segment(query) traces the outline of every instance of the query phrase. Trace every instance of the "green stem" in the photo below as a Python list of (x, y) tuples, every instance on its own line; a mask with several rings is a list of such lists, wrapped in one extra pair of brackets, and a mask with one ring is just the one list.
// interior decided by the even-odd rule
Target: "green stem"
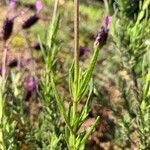
[[(77, 102), (75, 101), (73, 101), (73, 122), (76, 122), (76, 118), (77, 108)], [(77, 132), (75, 131), (76, 129), (76, 127), (72, 127), (75, 129), (74, 132)]]

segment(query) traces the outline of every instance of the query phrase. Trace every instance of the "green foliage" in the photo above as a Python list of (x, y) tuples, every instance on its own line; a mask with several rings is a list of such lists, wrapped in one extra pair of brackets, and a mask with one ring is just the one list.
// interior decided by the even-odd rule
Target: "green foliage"
[[(120, 81), (126, 84), (122, 84), (122, 91), (123, 95), (122, 99), (124, 100), (124, 109), (127, 109), (122, 115), (121, 119), (118, 123), (121, 127), (120, 132), (123, 132), (122, 136), (126, 136), (126, 145), (128, 141), (131, 145), (134, 143), (139, 143), (138, 147), (141, 149), (149, 149), (149, 134), (150, 130), (149, 127), (150, 123), (148, 119), (150, 115), (149, 110), (149, 97), (147, 91), (149, 91), (149, 82), (147, 79), (149, 72), (149, 63), (150, 61), (148, 56), (145, 64), (145, 58), (148, 54), (149, 47), (145, 43), (149, 38), (150, 33), (149, 26), (150, 19), (146, 14), (150, 5), (149, 1), (146, 0), (144, 1), (137, 2), (135, 1), (132, 2), (124, 1), (119, 0), (121, 1), (117, 1), (118, 7), (118, 11), (116, 11), (115, 16), (113, 20), (112, 31), (113, 40), (115, 44), (115, 49), (120, 53), (118, 53), (121, 58), (121, 68), (125, 69), (128, 73), (131, 78), (132, 82), (132, 86), (128, 85), (127, 81)], [(132, 135), (136, 135), (136, 142), (132, 140)], [(122, 139), (125, 144), (125, 138), (118, 137)], [(133, 4), (129, 5), (130, 2)], [(121, 85), (118, 86), (121, 87)]]

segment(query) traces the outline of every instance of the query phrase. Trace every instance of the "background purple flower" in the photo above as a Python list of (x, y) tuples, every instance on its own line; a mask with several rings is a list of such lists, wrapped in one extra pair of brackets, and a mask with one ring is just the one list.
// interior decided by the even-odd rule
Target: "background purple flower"
[(12, 33), (13, 29), (14, 20), (12, 19), (6, 18), (5, 22), (4, 20), (3, 29), (3, 40), (6, 41), (8, 40)]
[(37, 14), (33, 14), (35, 15), (29, 17), (22, 25), (23, 30), (24, 29), (27, 29), (31, 27), (33, 25), (39, 20), (39, 16)]
[(90, 49), (86, 47), (80, 47), (79, 50), (79, 56), (80, 58), (84, 56), (85, 55), (90, 52)]

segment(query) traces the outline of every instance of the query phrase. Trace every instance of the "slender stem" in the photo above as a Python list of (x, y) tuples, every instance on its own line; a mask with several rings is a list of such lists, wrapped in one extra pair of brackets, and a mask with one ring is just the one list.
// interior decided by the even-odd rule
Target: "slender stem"
[[(73, 120), (76, 120), (76, 116), (77, 106), (77, 102), (75, 100), (73, 103)], [(75, 129), (76, 129), (76, 128), (75, 127)]]
[(75, 66), (74, 71), (74, 76), (76, 87), (76, 92), (78, 88), (78, 82), (79, 66), (79, 0), (74, 0), (74, 60), (75, 64), (74, 68)]
[(106, 8), (106, 13), (108, 16), (110, 12), (109, 11), (109, 7), (108, 0), (104, 0), (105, 10)]
[[(78, 85), (79, 69), (79, 0), (74, 0), (74, 76), (75, 92), (76, 92), (75, 96), (73, 100), (73, 114), (72, 118), (73, 116), (73, 120), (75, 123), (77, 116), (77, 99)], [(73, 140), (72, 149), (76, 149), (76, 139), (77, 133), (75, 130), (75, 132), (72, 136)], [(76, 126), (74, 126), (72, 127), (76, 129)]]

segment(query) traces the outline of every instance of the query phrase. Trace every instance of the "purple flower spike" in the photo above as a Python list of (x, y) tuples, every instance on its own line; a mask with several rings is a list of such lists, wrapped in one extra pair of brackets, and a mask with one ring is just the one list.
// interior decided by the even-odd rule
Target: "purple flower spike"
[(36, 12), (38, 15), (41, 9), (42, 9), (42, 5), (41, 0), (37, 0), (36, 5)]
[(107, 16), (105, 19), (104, 27), (103, 25), (100, 30), (95, 37), (95, 41), (94, 45), (99, 45), (101, 47), (105, 44), (107, 40), (108, 34), (109, 29), (112, 18), (111, 16)]

